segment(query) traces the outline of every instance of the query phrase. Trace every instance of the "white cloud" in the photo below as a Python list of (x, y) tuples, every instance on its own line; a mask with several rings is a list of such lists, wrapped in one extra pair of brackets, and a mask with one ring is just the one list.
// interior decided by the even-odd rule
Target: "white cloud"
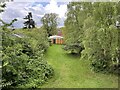
[(27, 15), (28, 12), (32, 12), (33, 14), (33, 18), (37, 24), (37, 26), (41, 26), (41, 22), (40, 21), (41, 17), (43, 17), (45, 13), (55, 13), (59, 15), (59, 22), (60, 24), (58, 25), (63, 25), (64, 23), (65, 17), (65, 13), (67, 10), (67, 5), (65, 4), (58, 5), (57, 1), (55, 0), (51, 0), (50, 3), (45, 6), (44, 7), (41, 3), (29, 2), (13, 2), (7, 3), (7, 7), (6, 7), (4, 12), (2, 13), (1, 13), (0, 17), (7, 22), (9, 22), (13, 19), (16, 18), (19, 20), (13, 25), (16, 27), (23, 27), (23, 22), (24, 22), (23, 18)]
[(60, 5), (58, 8), (58, 5), (56, 1), (57, 0), (51, 0), (50, 4), (48, 4), (45, 8), (45, 9), (48, 13), (52, 12), (53, 13), (57, 13), (59, 16), (61, 18), (65, 16), (65, 12), (67, 11), (67, 5), (66, 4)]

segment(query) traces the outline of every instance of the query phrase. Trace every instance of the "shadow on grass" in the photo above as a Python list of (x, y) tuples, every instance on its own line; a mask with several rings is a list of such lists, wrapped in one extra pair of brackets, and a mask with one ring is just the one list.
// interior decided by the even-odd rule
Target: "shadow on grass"
[(65, 53), (65, 57), (66, 56), (70, 58), (80, 58), (80, 54), (74, 53)]

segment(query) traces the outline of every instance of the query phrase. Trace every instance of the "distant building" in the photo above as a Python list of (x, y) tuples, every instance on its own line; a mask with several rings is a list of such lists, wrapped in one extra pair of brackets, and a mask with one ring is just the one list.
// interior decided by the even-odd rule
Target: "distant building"
[(50, 36), (49, 39), (50, 43), (53, 44), (63, 44), (64, 42), (64, 38), (62, 32), (63, 31), (59, 29), (57, 33), (57, 35)]
[(54, 35), (52, 36), (49, 37), (49, 38), (52, 44), (63, 44), (63, 37), (62, 36)]
[(27, 37), (25, 35), (21, 34), (13, 34), (11, 35), (19, 38), (22, 38)]

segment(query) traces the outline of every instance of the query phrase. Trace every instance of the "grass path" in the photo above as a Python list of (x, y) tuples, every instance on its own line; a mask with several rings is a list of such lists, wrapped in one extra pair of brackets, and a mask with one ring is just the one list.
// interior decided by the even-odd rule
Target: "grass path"
[(87, 60), (80, 60), (80, 57), (71, 55), (70, 54), (66, 54), (66, 53), (63, 49), (62, 51), (61, 45), (54, 45), (50, 47), (47, 52), (45, 56), (45, 57), (48, 62), (53, 68), (55, 72), (55, 76), (42, 86), (42, 88), (117, 88), (118, 86), (118, 80), (117, 76), (111, 75), (107, 75), (99, 73), (95, 73), (90, 70), (89, 61)]

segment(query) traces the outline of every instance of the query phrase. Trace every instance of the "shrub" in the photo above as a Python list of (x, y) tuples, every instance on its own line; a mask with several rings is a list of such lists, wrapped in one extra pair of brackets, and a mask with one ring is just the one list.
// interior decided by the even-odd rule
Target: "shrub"
[[(8, 32), (10, 31), (8, 30), (5, 31), (7, 32), (3, 31), (2, 38), (3, 49), (2, 50), (2, 64), (3, 62), (2, 69), (2, 77), (3, 83), (2, 81), (3, 87), (4, 88), (8, 88), (12, 87), (13, 88), (17, 87), (26, 88), (30, 88), (34, 87), (34, 88), (41, 85), (47, 80), (53, 76), (53, 71), (52, 67), (48, 65), (46, 61), (44, 60), (43, 55), (44, 57), (44, 52), (47, 48), (48, 44), (44, 42), (48, 42), (46, 41), (39, 40), (41, 41), (38, 40), (42, 38), (36, 38), (39, 33), (35, 36), (34, 37), (36, 30), (32, 35), (32, 31), (31, 33), (23, 33), (28, 37), (21, 38), (14, 36), (12, 32)], [(44, 36), (44, 34), (42, 31), (41, 34), (42, 35)]]

